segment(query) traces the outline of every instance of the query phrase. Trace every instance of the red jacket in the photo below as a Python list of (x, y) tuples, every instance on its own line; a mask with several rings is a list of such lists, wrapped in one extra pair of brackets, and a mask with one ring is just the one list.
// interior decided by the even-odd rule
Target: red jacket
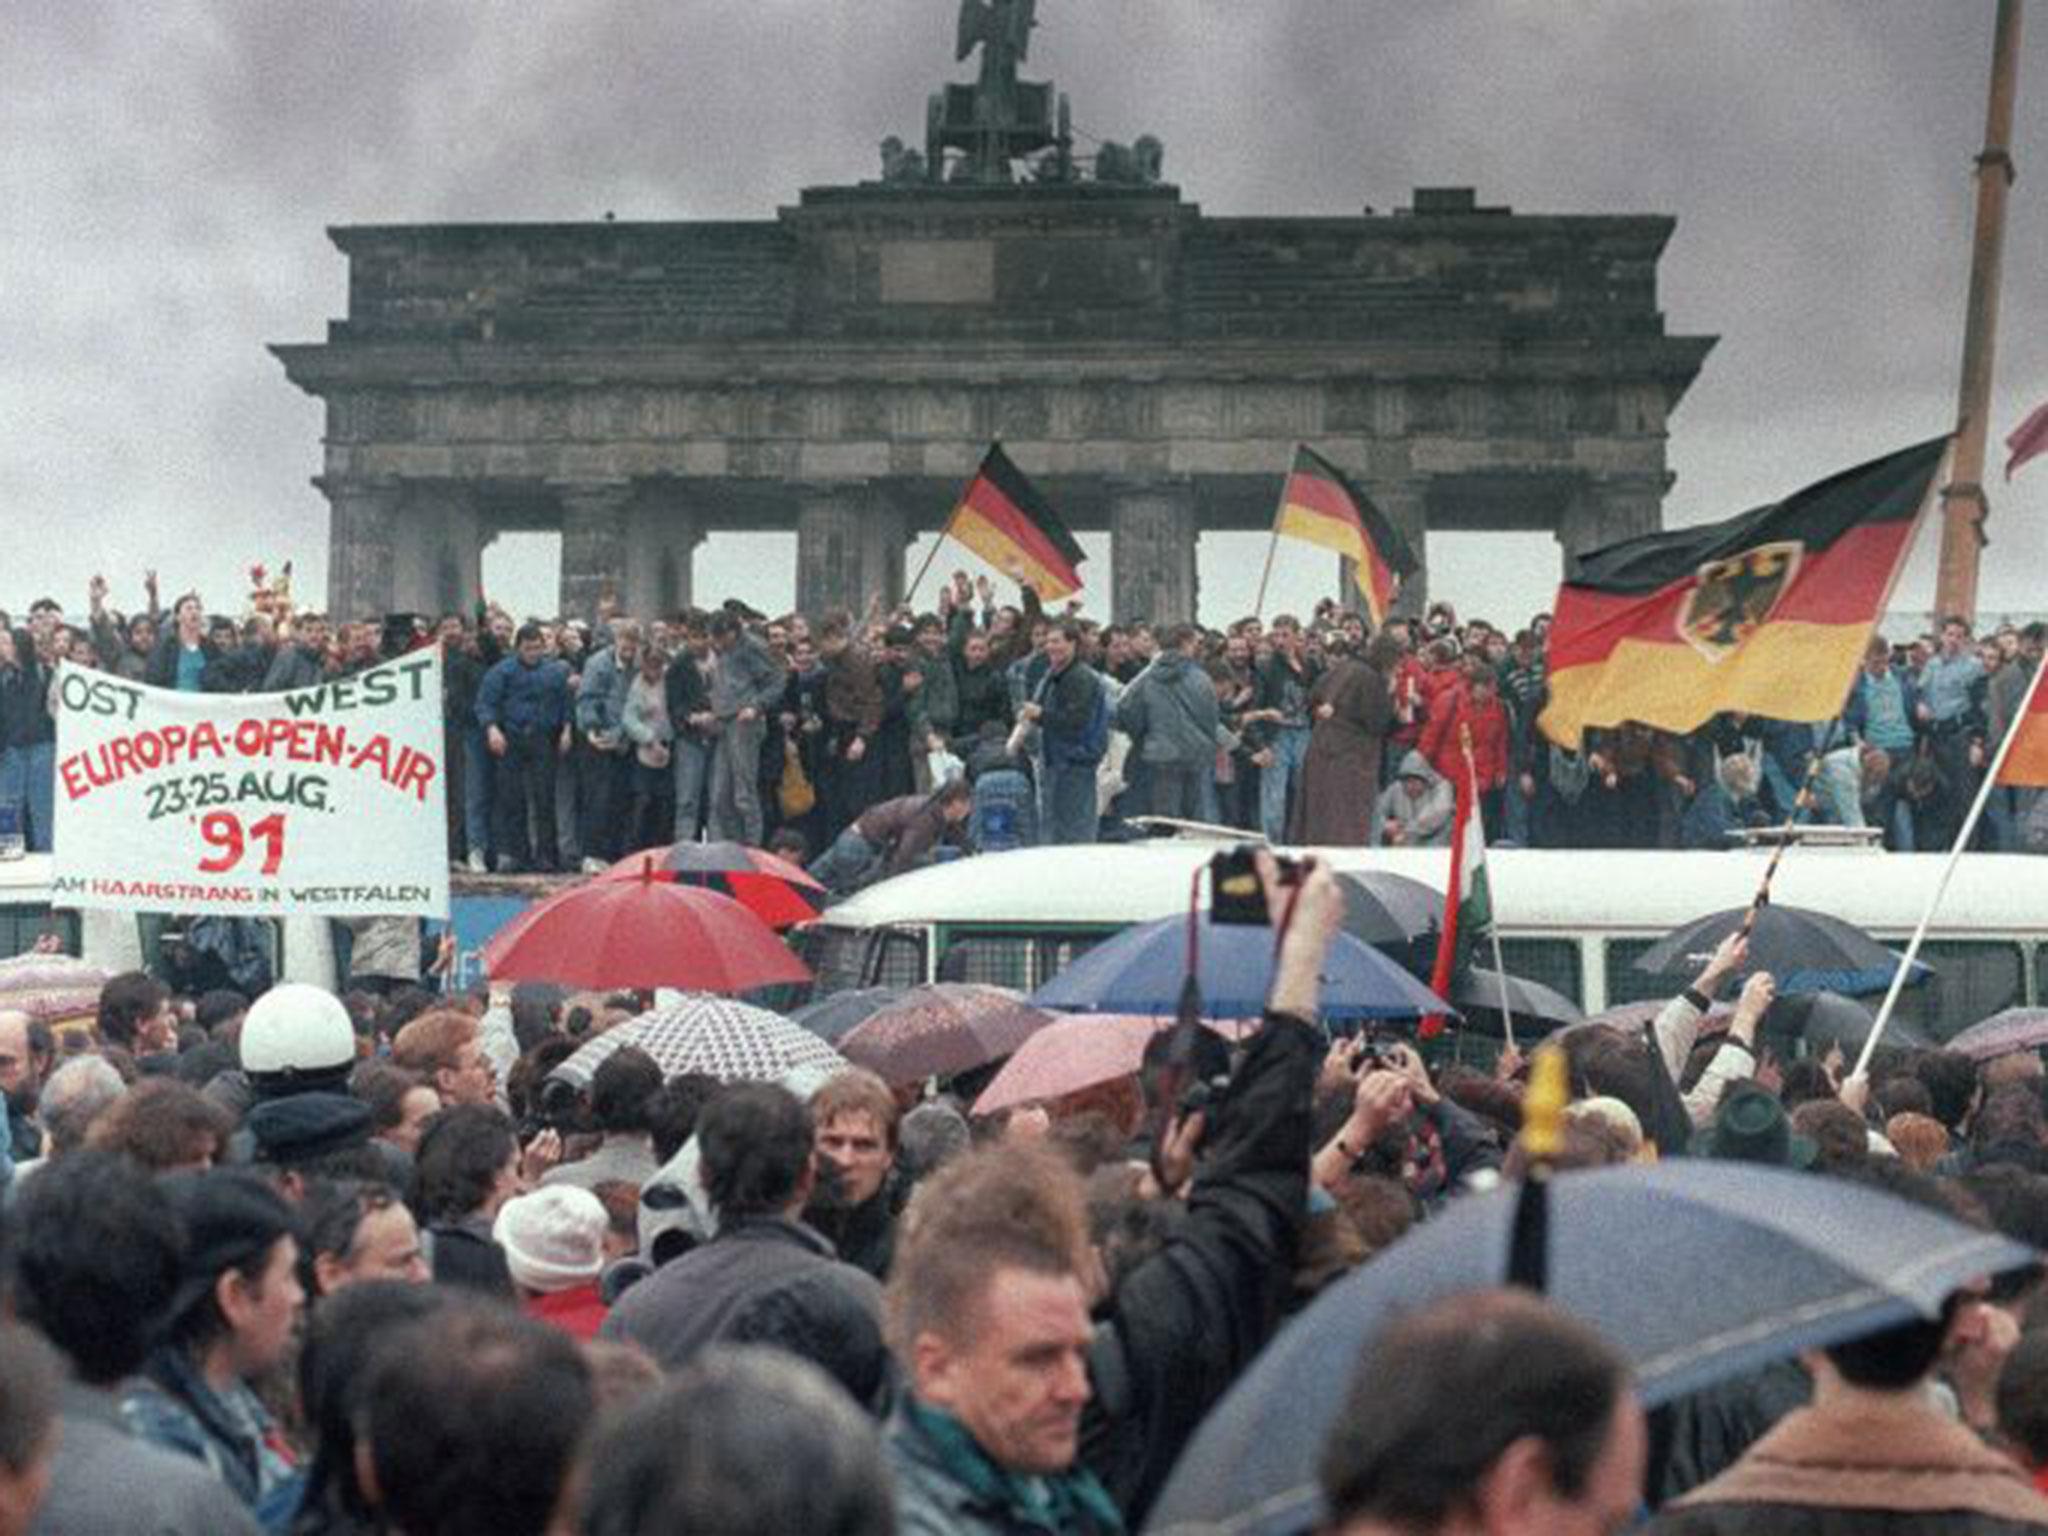
[(524, 1309), (531, 1317), (560, 1329), (580, 1340), (590, 1340), (597, 1336), (607, 1314), (607, 1308), (600, 1294), (598, 1283), (593, 1281), (566, 1290), (529, 1296), (524, 1300)]
[(1433, 705), (1419, 748), (1432, 766), (1451, 783), (1462, 788), (1465, 780), (1458, 726), (1470, 728), (1473, 758), (1479, 790), (1483, 793), (1505, 786), (1509, 769), (1509, 717), (1496, 692), (1482, 706), (1476, 702), (1468, 686), (1459, 686), (1440, 695)]

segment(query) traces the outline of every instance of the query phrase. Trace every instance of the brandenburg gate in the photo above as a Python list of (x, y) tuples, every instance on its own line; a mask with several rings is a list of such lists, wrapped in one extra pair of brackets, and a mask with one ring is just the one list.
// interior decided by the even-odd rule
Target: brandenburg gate
[[(1267, 529), (1294, 443), (1305, 440), (1350, 471), (1421, 553), (1426, 530), (1549, 530), (1571, 552), (1660, 527), (1668, 420), (1714, 341), (1666, 333), (1656, 268), (1675, 221), (1663, 216), (1530, 216), (1480, 204), (1468, 188), (1417, 189), (1408, 207), (1347, 217), (1210, 217), (1163, 181), (1156, 140), (1074, 156), (1064, 97), (1016, 75), (1032, 27), (1032, 0), (964, 0), (960, 53), (982, 49), (981, 79), (933, 95), (923, 153), (887, 141), (879, 180), (806, 191), (772, 218), (743, 222), (346, 226), (329, 232), (349, 263), (347, 312), (319, 343), (276, 346), (290, 380), (327, 404), (322, 488), (331, 507), (329, 606), (338, 615), (459, 609), (476, 598), (483, 547), (504, 530), (560, 529), (562, 612), (588, 614), (607, 586), (636, 614), (670, 613), (692, 601), (692, 552), (710, 531), (795, 530), (798, 606), (811, 611), (901, 597), (908, 541), (941, 525), (990, 441), (1000, 439), (1076, 529), (1109, 531), (1117, 619), (1193, 615), (1201, 532)], [(1403, 604), (1423, 602), (1426, 579), (1410, 580)]]

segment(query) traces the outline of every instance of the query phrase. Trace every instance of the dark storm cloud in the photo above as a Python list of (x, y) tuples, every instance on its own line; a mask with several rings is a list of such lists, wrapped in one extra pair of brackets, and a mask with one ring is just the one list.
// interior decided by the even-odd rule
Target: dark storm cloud
[[(925, 94), (968, 70), (952, 61), (953, 0), (678, 0), (674, 3), (221, 0), (143, 7), (98, 0), (30, 0), (0, 15), (0, 413), (0, 520), (63, 519), (79, 533), (49, 553), (48, 584), (72, 593), (96, 564), (123, 571), (154, 563), (233, 596), (243, 563), (295, 554), (311, 578), (324, 571), (324, 513), (306, 478), (318, 469), (319, 409), (287, 385), (262, 344), (315, 338), (344, 307), (345, 272), (323, 229), (343, 222), (769, 216), (805, 186), (871, 176), (882, 135), (921, 139)], [(1465, 184), (1525, 211), (1661, 211), (1680, 217), (1661, 282), (1672, 328), (1725, 338), (1672, 424), (1677, 517), (1717, 516), (1948, 422), (1959, 351), (1975, 154), (1990, 50), (1991, 1), (1449, 0), (1043, 0), (1028, 72), (1058, 81), (1088, 135), (1164, 138), (1169, 176), (1210, 213), (1332, 213), (1405, 205), (1414, 185)], [(2026, 59), (1996, 413), (1999, 433), (2048, 390), (2039, 178), (2048, 165), (2048, 38), (2037, 28)], [(2017, 495), (1995, 488), (1993, 537), (2037, 566), (2048, 544), (2034, 529), (2048, 489), (2022, 481)], [(2031, 600), (2002, 587), (2010, 561), (1987, 576), (1989, 603)], [(20, 601), (27, 578), (9, 572), (0, 601)]]

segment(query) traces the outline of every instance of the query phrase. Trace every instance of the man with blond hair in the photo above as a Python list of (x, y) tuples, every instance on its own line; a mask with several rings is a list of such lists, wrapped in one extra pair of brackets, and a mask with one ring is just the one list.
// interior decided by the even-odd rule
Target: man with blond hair
[(895, 1175), (898, 1113), (895, 1098), (885, 1082), (872, 1072), (855, 1069), (838, 1074), (819, 1088), (810, 1099), (818, 1183), (803, 1219), (833, 1243), (840, 1258), (880, 1280), (887, 1276), (895, 1248), (897, 1217), (904, 1191)]
[(443, 1008), (423, 1015), (404, 1025), (392, 1042), (392, 1058), (396, 1065), (418, 1074), (439, 1093), (443, 1104), (494, 1104), (497, 1090), (496, 1076), (482, 1049), (478, 1021), (467, 1013)]

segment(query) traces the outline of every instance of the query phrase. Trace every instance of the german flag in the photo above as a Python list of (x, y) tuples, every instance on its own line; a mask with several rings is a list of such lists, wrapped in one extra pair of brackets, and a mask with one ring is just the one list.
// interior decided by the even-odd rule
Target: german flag
[(1078, 567), (1086, 557), (1061, 519), (998, 445), (994, 444), (960, 499), (944, 532), (1023, 585), (1031, 586), (1043, 601), (1057, 601), (1069, 597), (1083, 586)]
[(1550, 701), (1539, 722), (1549, 739), (1573, 749), (1586, 729), (1636, 721), (1673, 731), (1688, 731), (1722, 710), (1736, 710), (1785, 720), (1818, 721), (1837, 715), (1868, 638), (1910, 550), (1949, 444), (1943, 436), (1862, 465), (1726, 522), (1644, 536), (1583, 555), (1574, 562), (1555, 604), (1549, 655)]
[(2048, 787), (2048, 690), (2040, 687), (2042, 666), (2037, 663), (2035, 676), (2030, 680), (2022, 711), (2010, 729), (2014, 736), (1999, 766), (1996, 781), (2001, 785), (2017, 787)]
[(1331, 463), (1307, 447), (1299, 444), (1284, 487), (1275, 532), (1314, 543), (1353, 561), (1355, 578), (1375, 628), (1384, 623), (1402, 579), (1417, 570), (1417, 562), (1405, 541), (1368, 498)]

